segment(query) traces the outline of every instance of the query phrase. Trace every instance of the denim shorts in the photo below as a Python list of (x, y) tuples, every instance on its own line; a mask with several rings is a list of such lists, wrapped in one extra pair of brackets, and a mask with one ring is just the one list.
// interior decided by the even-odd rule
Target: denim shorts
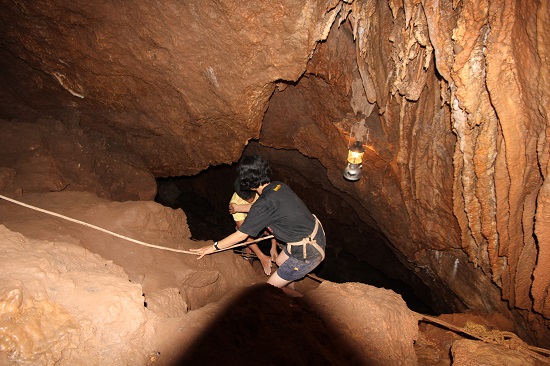
[(277, 269), (277, 273), (283, 280), (290, 281), (295, 281), (303, 278), (320, 264), (323, 259), (319, 256), (315, 258), (303, 260), (299, 260), (291, 256)]

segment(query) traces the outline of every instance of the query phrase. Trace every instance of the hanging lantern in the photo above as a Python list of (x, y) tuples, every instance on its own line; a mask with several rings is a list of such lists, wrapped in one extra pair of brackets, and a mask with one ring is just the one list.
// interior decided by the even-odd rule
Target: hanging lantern
[[(354, 127), (360, 126), (360, 124), (365, 121), (363, 120), (360, 122), (358, 122), (353, 125), (350, 132), (350, 138), (348, 144), (348, 152), (347, 165), (344, 170), (343, 175), (345, 179), (351, 181), (355, 181), (359, 180), (361, 176), (362, 164), (362, 160), (365, 150), (363, 144), (363, 140), (366, 145), (368, 139), (369, 131), (367, 127), (363, 125), (363, 131), (358, 131), (357, 127), (354, 132)], [(351, 141), (353, 137), (355, 140), (352, 145)], [(357, 132), (361, 132), (360, 134)]]
[(361, 142), (357, 141), (349, 148), (348, 152), (347, 165), (344, 171), (344, 178), (351, 181), (355, 181), (359, 180), (361, 176), (362, 162), (362, 158), (364, 153), (364, 149)]

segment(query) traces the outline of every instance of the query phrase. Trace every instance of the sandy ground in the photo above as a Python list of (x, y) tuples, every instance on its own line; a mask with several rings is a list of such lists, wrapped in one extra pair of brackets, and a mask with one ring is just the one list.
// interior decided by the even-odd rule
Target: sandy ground
[[(336, 284), (306, 278), (295, 285), (305, 296), (291, 299), (281, 291), (267, 284), (258, 262), (249, 262), (230, 251), (209, 256), (200, 261), (193, 255), (143, 246), (64, 219), (0, 200), (0, 365), (280, 365), (284, 364), (305, 365), (451, 365), (450, 351), (452, 343), (462, 337), (426, 324), (418, 328), (418, 320), (399, 295), (392, 291), (357, 283)], [(10, 196), (21, 201), (146, 243), (185, 251), (209, 242), (191, 240), (184, 213), (149, 201), (112, 202), (81, 192), (58, 192)], [(469, 365), (470, 345), (464, 343), (453, 349), (454, 365)], [(514, 359), (505, 364), (531, 365), (533, 361), (514, 354)], [(502, 361), (502, 352), (498, 352), (498, 360)]]

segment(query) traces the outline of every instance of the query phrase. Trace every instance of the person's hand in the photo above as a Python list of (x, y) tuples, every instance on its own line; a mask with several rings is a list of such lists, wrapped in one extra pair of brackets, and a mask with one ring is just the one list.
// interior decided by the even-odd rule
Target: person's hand
[(271, 258), (267, 256), (264, 255), (259, 258), (263, 268), (265, 274), (269, 276), (271, 273), (272, 264), (271, 262)]
[(190, 251), (199, 256), (197, 259), (201, 259), (202, 258), (206, 255), (210, 254), (216, 251), (213, 245), (209, 245), (196, 249), (190, 249)]
[(232, 214), (236, 213), (237, 212), (236, 209), (236, 204), (234, 203), (230, 203), (229, 206), (229, 213)]

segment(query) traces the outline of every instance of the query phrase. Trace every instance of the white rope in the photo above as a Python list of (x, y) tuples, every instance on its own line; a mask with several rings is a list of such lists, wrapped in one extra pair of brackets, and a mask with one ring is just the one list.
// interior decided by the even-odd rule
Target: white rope
[[(160, 246), (148, 243), (127, 237), (117, 233), (107, 230), (97, 226), (50, 211), (33, 206), (2, 195), (0, 195), (0, 198), (18, 205), (67, 220), (76, 223), (92, 228), (96, 230), (101, 231), (119, 238), (133, 242), (137, 244), (153, 248), (170, 251), (188, 254), (199, 255), (199, 254), (189, 251), (183, 250)], [(273, 235), (263, 237), (256, 240), (238, 244), (231, 246), (227, 248), (220, 249), (219, 251), (223, 251), (246, 245), (257, 242), (263, 240), (268, 239), (273, 237)]]

